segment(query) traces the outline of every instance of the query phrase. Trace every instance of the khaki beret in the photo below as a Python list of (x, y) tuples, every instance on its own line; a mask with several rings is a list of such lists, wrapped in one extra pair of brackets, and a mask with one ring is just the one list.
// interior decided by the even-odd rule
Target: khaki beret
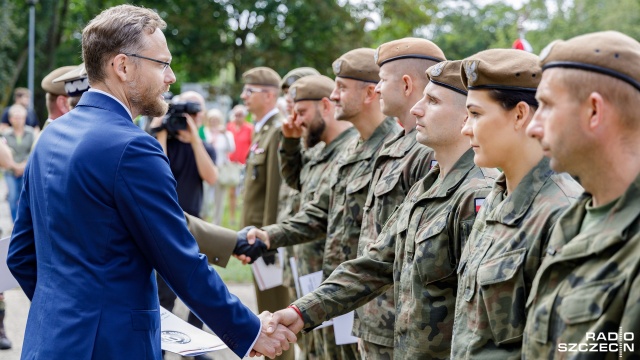
[(520, 91), (536, 91), (541, 79), (541, 69), (538, 63), (539, 60), (537, 56), (525, 51), (513, 49), (491, 49), (482, 51), (463, 60), (463, 71), (461, 71), (462, 81), (467, 89), (471, 90), (480, 89), (494, 89)]
[(287, 88), (291, 87), (294, 82), (303, 77), (311, 75), (317, 75), (321, 74), (315, 69), (310, 67), (303, 67), (297, 68), (292, 70), (285, 75), (282, 80), (279, 87), (283, 90)]
[(329, 77), (322, 75), (310, 75), (299, 79), (293, 84), (289, 90), (289, 93), (294, 102), (309, 100), (318, 101), (323, 99), (321, 98), (329, 98), (335, 86), (334, 81)]
[(67, 94), (64, 87), (64, 83), (53, 83), (53, 80), (66, 73), (76, 68), (73, 66), (65, 66), (56, 69), (43, 78), (41, 85), (42, 89), (46, 92), (50, 93), (54, 95), (63, 96), (67, 96)]
[(350, 51), (344, 54), (334, 61), (332, 66), (335, 76), (339, 77), (374, 83), (378, 83), (380, 79), (379, 76), (379, 67), (374, 60), (375, 50), (368, 48), (359, 48)]
[(54, 79), (52, 83), (56, 83), (63, 82), (65, 90), (68, 96), (78, 96), (87, 91), (90, 87), (84, 63), (82, 63), (68, 72)]
[(426, 75), (432, 83), (439, 85), (466, 96), (467, 92), (460, 76), (462, 65), (462, 60), (457, 60), (455, 61), (443, 61), (430, 67), (426, 71)]
[(378, 66), (381, 66), (386, 63), (397, 60), (404, 59), (424, 59), (438, 62), (446, 60), (446, 58), (442, 50), (434, 43), (428, 40), (421, 38), (416, 38), (409, 37), (392, 41), (383, 44), (378, 47), (375, 54), (374, 59)]
[(266, 67), (257, 67), (247, 71), (242, 75), (243, 83), (246, 84), (267, 86), (271, 86), (279, 88), (280, 86), (281, 79), (277, 72), (270, 68)]
[(627, 35), (614, 31), (603, 31), (578, 36), (566, 41), (557, 40), (548, 45), (540, 54), (540, 64), (543, 70), (556, 67), (571, 68), (595, 72), (614, 77), (626, 82), (640, 90), (640, 43)]

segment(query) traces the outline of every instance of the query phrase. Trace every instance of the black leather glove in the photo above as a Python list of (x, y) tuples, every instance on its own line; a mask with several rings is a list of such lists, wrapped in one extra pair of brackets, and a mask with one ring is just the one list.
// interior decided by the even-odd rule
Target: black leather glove
[(242, 229), (237, 233), (237, 242), (232, 254), (239, 255), (245, 255), (251, 258), (251, 263), (252, 263), (264, 254), (267, 250), (266, 244), (263, 243), (260, 239), (256, 239), (255, 243), (252, 245), (249, 244), (247, 240), (247, 233), (252, 229), (256, 227), (250, 226)]
[(276, 257), (278, 253), (277, 250), (268, 250), (262, 255), (263, 261), (264, 261), (266, 265), (272, 265), (276, 263)]

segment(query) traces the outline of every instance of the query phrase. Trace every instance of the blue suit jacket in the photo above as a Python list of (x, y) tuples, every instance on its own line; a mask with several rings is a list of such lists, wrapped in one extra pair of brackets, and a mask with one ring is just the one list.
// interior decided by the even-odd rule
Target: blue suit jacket
[(133, 124), (126, 110), (112, 98), (96, 92), (86, 92), (74, 110), (52, 123), (42, 134), (25, 170), (25, 180), (9, 250), (8, 265), (32, 303), (28, 318), (21, 359), (160, 359), (160, 316), (154, 269), (161, 275), (184, 302), (240, 357), (244, 356), (253, 343), (260, 329), (260, 320), (233, 295), (210, 266), (187, 228), (183, 213), (177, 202), (176, 185), (166, 157), (157, 141)]

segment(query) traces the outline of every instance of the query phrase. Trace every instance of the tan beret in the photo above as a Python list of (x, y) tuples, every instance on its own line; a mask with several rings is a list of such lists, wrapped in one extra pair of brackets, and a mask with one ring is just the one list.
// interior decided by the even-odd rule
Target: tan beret
[(622, 33), (614, 31), (603, 31), (578, 36), (566, 41), (557, 40), (548, 45), (540, 54), (540, 64), (543, 70), (556, 67), (567, 68), (572, 68), (600, 73), (614, 77), (626, 82), (640, 90), (640, 43), (634, 39)]
[(54, 85), (56, 83), (63, 82), (65, 90), (68, 96), (78, 96), (87, 91), (90, 87), (84, 63), (82, 63), (68, 72), (59, 77), (55, 78), (53, 81)]
[(460, 75), (462, 66), (462, 60), (457, 60), (455, 61), (443, 61), (430, 67), (426, 71), (426, 75), (432, 83), (439, 85), (466, 96), (467, 92)]
[(246, 84), (254, 85), (271, 86), (279, 88), (280, 86), (281, 79), (277, 72), (270, 68), (266, 67), (257, 67), (247, 71), (242, 75), (243, 83)]
[(46, 92), (56, 95), (63, 96), (67, 96), (67, 94), (64, 87), (64, 83), (53, 83), (53, 80), (70, 71), (76, 68), (74, 66), (66, 66), (55, 69), (42, 79), (41, 85), (42, 89)]
[(322, 98), (329, 98), (335, 86), (334, 81), (329, 77), (322, 75), (310, 75), (299, 79), (293, 84), (289, 90), (289, 93), (294, 102), (309, 100), (316, 101), (322, 100)]
[(538, 63), (538, 56), (525, 51), (513, 49), (490, 49), (478, 53), (463, 60), (463, 71), (461, 71), (462, 81), (467, 89), (471, 90), (480, 89), (493, 89), (523, 91), (535, 91), (540, 83), (541, 73), (541, 69)]
[(368, 48), (359, 48), (350, 51), (344, 54), (332, 63), (333, 70), (336, 77), (340, 77), (345, 78), (374, 83), (378, 83), (380, 79), (379, 76), (379, 67), (374, 60), (375, 50)]
[(292, 70), (285, 75), (282, 80), (279, 87), (283, 90), (287, 88), (291, 87), (294, 82), (303, 77), (311, 75), (317, 75), (321, 74), (315, 69), (310, 67), (303, 67), (297, 68)]
[(392, 41), (383, 44), (378, 47), (375, 54), (374, 59), (378, 66), (381, 66), (386, 63), (397, 60), (404, 59), (424, 59), (438, 62), (446, 60), (446, 58), (442, 50), (434, 43), (428, 40), (421, 38), (416, 38), (409, 37)]

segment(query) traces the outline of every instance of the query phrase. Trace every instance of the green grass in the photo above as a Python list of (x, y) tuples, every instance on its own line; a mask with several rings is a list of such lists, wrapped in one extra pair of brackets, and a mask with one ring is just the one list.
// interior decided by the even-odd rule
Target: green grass
[[(253, 277), (250, 265), (243, 265), (240, 261), (233, 257), (229, 261), (226, 268), (215, 266), (214, 267), (225, 283), (251, 283)], [(232, 221), (228, 206), (228, 198), (225, 199), (225, 203), (221, 226), (239, 231), (239, 220), (242, 210), (242, 201), (241, 196), (237, 196), (237, 202), (236, 217), (235, 221)]]

